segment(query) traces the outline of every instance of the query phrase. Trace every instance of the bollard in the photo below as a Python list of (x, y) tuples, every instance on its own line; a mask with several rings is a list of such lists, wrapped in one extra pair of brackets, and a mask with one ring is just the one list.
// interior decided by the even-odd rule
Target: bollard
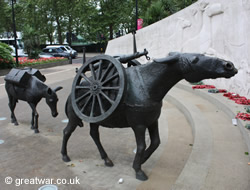
[(69, 60), (69, 64), (72, 64), (72, 56), (70, 54)]
[(86, 49), (87, 48), (83, 47), (83, 65), (86, 61)]

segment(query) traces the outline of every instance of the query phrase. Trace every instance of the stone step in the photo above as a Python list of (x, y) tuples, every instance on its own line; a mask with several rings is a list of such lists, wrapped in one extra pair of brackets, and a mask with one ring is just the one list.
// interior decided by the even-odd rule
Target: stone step
[(162, 190), (170, 189), (177, 179), (184, 167), (190, 155), (192, 149), (193, 141), (192, 131), (191, 126), (188, 122), (184, 114), (174, 105), (164, 100), (161, 116), (159, 122), (159, 130), (162, 143), (149, 160), (142, 167), (147, 170), (149, 169), (148, 164), (153, 161), (151, 160), (158, 159), (151, 171), (146, 173), (150, 174), (149, 175), (149, 179), (137, 186), (137, 190), (153, 189)]
[[(177, 84), (176, 87), (187, 91), (195, 94), (207, 100), (213, 104), (219, 109), (225, 113), (226, 114), (231, 118), (234, 119), (238, 112), (246, 112), (245, 110), (246, 106), (237, 104), (233, 101), (228, 99), (229, 98), (224, 97), (222, 93), (215, 94), (211, 93), (208, 93), (208, 90), (206, 89), (193, 90), (191, 85), (187, 82), (184, 80), (183, 80)], [(237, 119), (237, 125), (242, 134), (243, 137), (248, 148), (248, 152), (250, 153), (250, 130), (246, 129), (245, 126), (246, 124), (250, 124), (250, 122)], [(249, 162), (250, 160), (250, 154), (249, 156)]]
[(187, 119), (191, 123), (194, 139), (193, 149), (190, 156), (183, 170), (173, 186), (172, 189), (248, 189), (249, 185), (248, 183), (249, 179), (249, 168), (247, 164), (248, 158), (244, 153), (248, 150), (243, 138), (238, 128), (232, 125), (231, 118), (222, 111), (217, 108), (214, 104), (202, 97), (186, 90), (181, 89), (179, 85), (178, 88), (174, 87), (168, 94), (165, 99), (178, 107), (183, 112)]

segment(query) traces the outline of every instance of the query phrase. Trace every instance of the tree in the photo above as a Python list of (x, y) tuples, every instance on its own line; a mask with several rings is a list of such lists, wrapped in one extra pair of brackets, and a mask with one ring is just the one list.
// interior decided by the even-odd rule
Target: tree
[(4, 0), (0, 0), (0, 33), (4, 32), (8, 32), (12, 31), (12, 22), (10, 22), (11, 20), (11, 10), (9, 5)]
[(23, 33), (23, 40), (25, 49), (28, 54), (29, 58), (32, 59), (38, 58), (39, 53), (40, 51), (40, 47), (39, 32), (32, 27), (28, 25), (24, 28)]
[(144, 25), (148, 25), (158, 21), (184, 8), (197, 1), (198, 0), (151, 0), (150, 3), (148, 1), (148, 5), (144, 0), (144, 5), (148, 6), (148, 8), (141, 11), (143, 20), (144, 18)]
[[(31, 26), (39, 35), (39, 39), (42, 43), (46, 43), (48, 41), (52, 44), (57, 37), (58, 43), (62, 44), (67, 34), (67, 40), (70, 45), (73, 34), (80, 35), (90, 41), (106, 41), (114, 38), (116, 33), (120, 34), (128, 33), (135, 29), (135, 0), (18, 0), (15, 5), (16, 19), (16, 25), (17, 31), (23, 31), (27, 25)], [(144, 19), (144, 26), (151, 24), (172, 14), (196, 1), (197, 0), (138, 0), (138, 9), (139, 17)], [(12, 31), (11, 7), (9, 3), (4, 0), (0, 0), (0, 31)]]

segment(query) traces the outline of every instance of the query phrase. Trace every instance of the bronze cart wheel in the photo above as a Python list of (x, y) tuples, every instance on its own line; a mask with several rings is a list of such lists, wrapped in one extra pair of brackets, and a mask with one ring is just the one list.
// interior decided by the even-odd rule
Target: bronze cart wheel
[(87, 122), (92, 123), (103, 121), (109, 117), (115, 110), (118, 106), (123, 97), (126, 85), (126, 77), (124, 69), (122, 65), (119, 61), (112, 57), (107, 55), (100, 55), (92, 58), (88, 61), (79, 69), (75, 78), (73, 82), (71, 95), (72, 105), (74, 110), (78, 117)]

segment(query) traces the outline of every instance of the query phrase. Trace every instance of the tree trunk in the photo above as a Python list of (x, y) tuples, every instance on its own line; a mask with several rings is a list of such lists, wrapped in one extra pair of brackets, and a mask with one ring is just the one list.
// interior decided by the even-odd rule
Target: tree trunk
[(50, 44), (51, 46), (53, 42), (53, 38), (52, 35), (54, 34), (48, 33), (47, 32), (47, 36), (49, 40)]
[(70, 47), (72, 44), (72, 16), (69, 16), (68, 30), (68, 38), (69, 36), (68, 41)]
[(113, 38), (113, 24), (111, 24), (109, 25), (109, 29), (110, 33), (109, 31), (110, 35), (110, 40), (114, 39)]
[(56, 16), (57, 29), (58, 37), (59, 44), (63, 44), (62, 33), (61, 27), (60, 20), (58, 16)]

